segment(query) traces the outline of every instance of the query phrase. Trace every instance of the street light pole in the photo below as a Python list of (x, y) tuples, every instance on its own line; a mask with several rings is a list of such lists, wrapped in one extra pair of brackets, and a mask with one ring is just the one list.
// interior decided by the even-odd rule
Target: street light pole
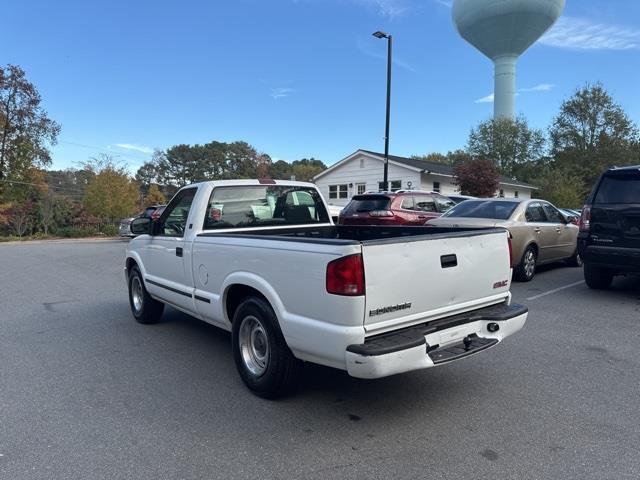
[(388, 174), (389, 152), (390, 120), (391, 96), (392, 61), (392, 35), (389, 35), (381, 31), (377, 31), (372, 35), (379, 39), (386, 38), (388, 42), (387, 67), (387, 82), (386, 105), (386, 115), (385, 138), (384, 164), (383, 187), (384, 192), (389, 190)]

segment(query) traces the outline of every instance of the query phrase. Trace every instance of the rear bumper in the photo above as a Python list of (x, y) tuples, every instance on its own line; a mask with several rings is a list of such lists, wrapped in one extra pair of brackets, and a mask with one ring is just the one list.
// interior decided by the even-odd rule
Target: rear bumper
[(527, 319), (528, 309), (520, 305), (498, 305), (438, 320), (433, 322), (369, 338), (364, 344), (348, 346), (346, 353), (347, 371), (353, 377), (370, 379), (378, 378), (439, 365), (470, 356), (497, 345), (505, 338), (522, 329)]
[(579, 244), (579, 252), (584, 262), (595, 266), (607, 268), (619, 272), (640, 272), (640, 248), (632, 248), (612, 247), (593, 245), (586, 245), (586, 241), (581, 240)]

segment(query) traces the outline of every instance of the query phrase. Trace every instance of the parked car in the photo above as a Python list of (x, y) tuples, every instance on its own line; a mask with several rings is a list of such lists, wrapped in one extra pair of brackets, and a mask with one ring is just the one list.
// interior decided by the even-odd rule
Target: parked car
[(451, 199), (456, 204), (458, 204), (464, 201), (477, 199), (477, 197), (468, 196), (466, 195), (454, 194), (456, 195), (447, 195), (447, 198)]
[[(495, 345), (522, 328), (527, 318), (527, 307), (511, 304), (509, 238), (505, 229), (439, 229), (424, 227), (335, 226), (331, 224), (325, 203), (315, 185), (301, 182), (236, 180), (204, 182), (184, 187), (174, 196), (157, 222), (142, 217), (132, 221), (132, 231), (139, 235), (128, 244), (125, 265), (131, 311), (139, 323), (157, 323), (166, 304), (232, 332), (232, 349), (237, 370), (247, 387), (260, 396), (274, 397), (284, 393), (294, 384), (303, 360), (344, 370), (356, 378), (376, 378), (436, 366), (470, 356)], [(429, 271), (429, 287), (419, 280)]]
[(132, 237), (136, 236), (131, 232), (130, 226), (132, 221), (136, 218), (146, 217), (147, 218), (158, 218), (163, 209), (164, 209), (165, 205), (153, 205), (148, 207), (142, 212), (133, 217), (127, 218), (121, 220), (119, 226), (119, 236), (126, 237)]
[(427, 220), (438, 217), (455, 205), (453, 201), (446, 197), (436, 193), (413, 191), (404, 191), (393, 193), (377, 193), (358, 195), (354, 196), (341, 212), (338, 223), (342, 225), (417, 225), (422, 226)]
[(580, 223), (579, 250), (584, 262), (584, 275), (587, 285), (594, 289), (604, 289), (610, 286), (614, 276), (640, 272), (640, 166), (614, 168), (606, 171), (596, 184), (583, 209)]
[(577, 267), (581, 266), (581, 258), (577, 250), (578, 227), (568, 222), (558, 209), (546, 201), (538, 200), (498, 199), (480, 199), (466, 201), (454, 207), (439, 219), (429, 220), (428, 225), (443, 227), (502, 227), (508, 229), (512, 237), (512, 254), (515, 278), (520, 281), (528, 281), (533, 280), (537, 265), (562, 261)]

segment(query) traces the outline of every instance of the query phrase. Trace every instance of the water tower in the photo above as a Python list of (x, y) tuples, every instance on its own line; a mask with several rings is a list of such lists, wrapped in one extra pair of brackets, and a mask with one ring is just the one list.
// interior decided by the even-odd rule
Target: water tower
[(452, 11), (453, 20), (461, 36), (495, 63), (494, 118), (515, 118), (516, 73), (516, 65), (518, 58), (554, 24), (564, 10), (565, 0), (454, 0)]

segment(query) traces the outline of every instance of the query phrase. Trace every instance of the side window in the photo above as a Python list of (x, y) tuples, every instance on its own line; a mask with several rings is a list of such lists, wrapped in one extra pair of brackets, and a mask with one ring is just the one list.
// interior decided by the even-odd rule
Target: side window
[(408, 210), (413, 210), (415, 209), (414, 204), (414, 197), (412, 196), (405, 196), (407, 197), (403, 197), (401, 207), (401, 209)]
[(417, 196), (416, 199), (415, 209), (419, 211), (426, 212), (437, 212), (435, 201), (432, 197), (428, 196)]
[(552, 223), (566, 223), (563, 218), (563, 217), (557, 209), (551, 205), (543, 202), (542, 207), (547, 218), (547, 222)]
[(186, 229), (188, 216), (197, 188), (190, 188), (181, 191), (174, 197), (164, 211), (159, 221), (159, 231), (161, 236), (183, 237)]
[(541, 204), (536, 202), (537, 203), (532, 203), (528, 206), (525, 214), (527, 222), (535, 223), (546, 222), (547, 220), (543, 209)]

